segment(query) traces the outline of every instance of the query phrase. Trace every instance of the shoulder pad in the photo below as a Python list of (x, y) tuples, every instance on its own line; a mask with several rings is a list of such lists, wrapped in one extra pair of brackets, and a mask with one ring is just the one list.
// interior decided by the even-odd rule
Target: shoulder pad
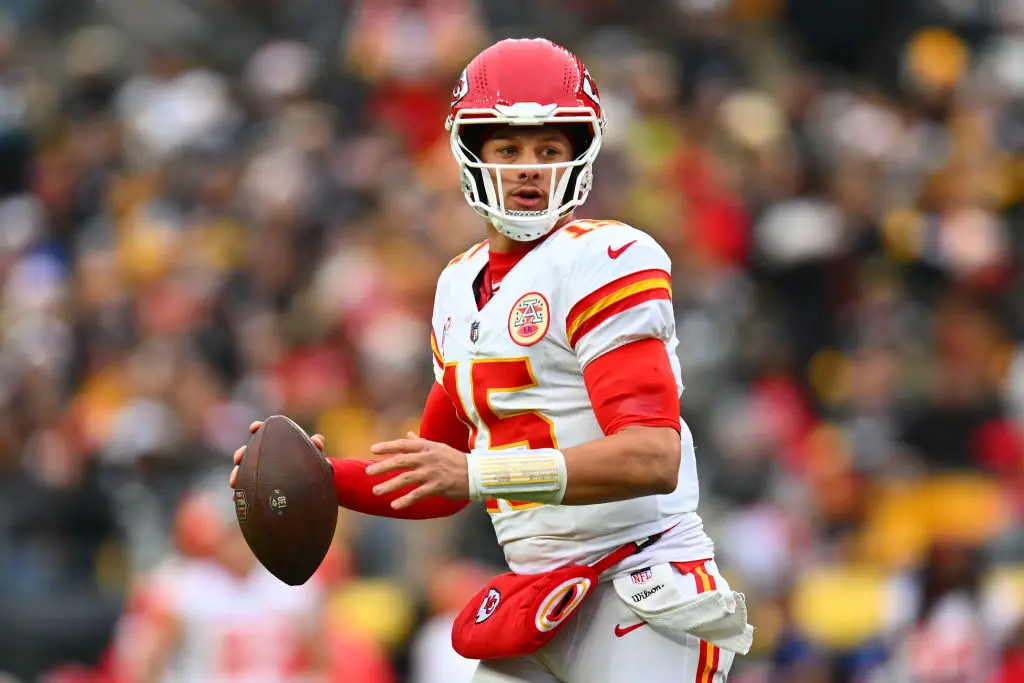
[(458, 255), (449, 261), (445, 269), (447, 269), (461, 262), (470, 260), (485, 247), (487, 246), (489, 240), (483, 240)]
[(573, 253), (587, 253), (608, 252), (609, 257), (616, 258), (616, 253), (627, 245), (637, 244), (652, 247), (659, 251), (664, 251), (655, 239), (648, 234), (625, 223), (609, 220), (577, 220), (564, 226), (555, 237), (560, 243), (558, 248), (568, 250)]

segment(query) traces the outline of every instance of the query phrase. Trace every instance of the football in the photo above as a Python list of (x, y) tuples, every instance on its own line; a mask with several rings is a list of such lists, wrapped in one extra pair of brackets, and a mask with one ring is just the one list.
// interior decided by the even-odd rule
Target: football
[(276, 415), (270, 417), (252, 434), (238, 472), (233, 495), (237, 519), (248, 546), (263, 566), (284, 583), (294, 586), (304, 584), (317, 570), (331, 545), (338, 519), (338, 508), (331, 466), (302, 428), (286, 416)]

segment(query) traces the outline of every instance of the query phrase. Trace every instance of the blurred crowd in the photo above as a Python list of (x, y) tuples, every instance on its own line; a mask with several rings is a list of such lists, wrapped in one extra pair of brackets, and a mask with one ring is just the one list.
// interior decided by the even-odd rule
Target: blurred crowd
[[(684, 382), (682, 412), (697, 438), (704, 518), (729, 581), (747, 594), (756, 631), (754, 652), (735, 666), (732, 681), (1006, 683), (1024, 680), (1024, 4), (1019, 0), (613, 0), (0, 0), (0, 673), (1, 681), (135, 683), (118, 674), (118, 642), (129, 641), (148, 578), (171, 557), (210, 552), (194, 543), (210, 521), (181, 503), (205, 476), (223, 476), (252, 419), (280, 412), (325, 435), (331, 457), (365, 457), (369, 443), (414, 429), (431, 380), (428, 322), (436, 277), (448, 260), (481, 238), (481, 221), (464, 203), (442, 125), (453, 83), (469, 58), (496, 38), (543, 35), (578, 51), (599, 84), (610, 124), (584, 217), (621, 219), (653, 234), (671, 255)], [(474, 509), (447, 520), (408, 523), (341, 513), (337, 542), (318, 580), (329, 680), (350, 683), (459, 683), (473, 667), (449, 651), (450, 616), (503, 561), (484, 510)]]

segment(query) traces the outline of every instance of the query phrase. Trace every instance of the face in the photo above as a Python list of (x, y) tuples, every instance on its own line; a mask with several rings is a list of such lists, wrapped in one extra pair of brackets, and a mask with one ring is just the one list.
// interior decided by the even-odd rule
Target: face
[[(485, 141), (481, 150), (481, 160), (485, 163), (521, 166), (500, 171), (502, 183), (495, 182), (495, 188), (504, 194), (504, 205), (507, 210), (532, 211), (542, 211), (549, 207), (552, 173), (555, 173), (555, 188), (569, 168), (551, 169), (543, 165), (572, 161), (573, 157), (570, 140), (561, 129), (551, 126), (503, 126)], [(499, 172), (491, 170), (492, 176)]]

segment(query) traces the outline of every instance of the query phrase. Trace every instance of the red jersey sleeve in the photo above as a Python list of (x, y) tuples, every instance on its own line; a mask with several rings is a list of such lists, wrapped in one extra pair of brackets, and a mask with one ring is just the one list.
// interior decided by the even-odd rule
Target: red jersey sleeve
[(610, 435), (630, 426), (670, 427), (680, 431), (679, 390), (666, 345), (660, 339), (644, 339), (615, 348), (594, 359), (584, 370), (584, 379), (596, 417), (604, 433)]

